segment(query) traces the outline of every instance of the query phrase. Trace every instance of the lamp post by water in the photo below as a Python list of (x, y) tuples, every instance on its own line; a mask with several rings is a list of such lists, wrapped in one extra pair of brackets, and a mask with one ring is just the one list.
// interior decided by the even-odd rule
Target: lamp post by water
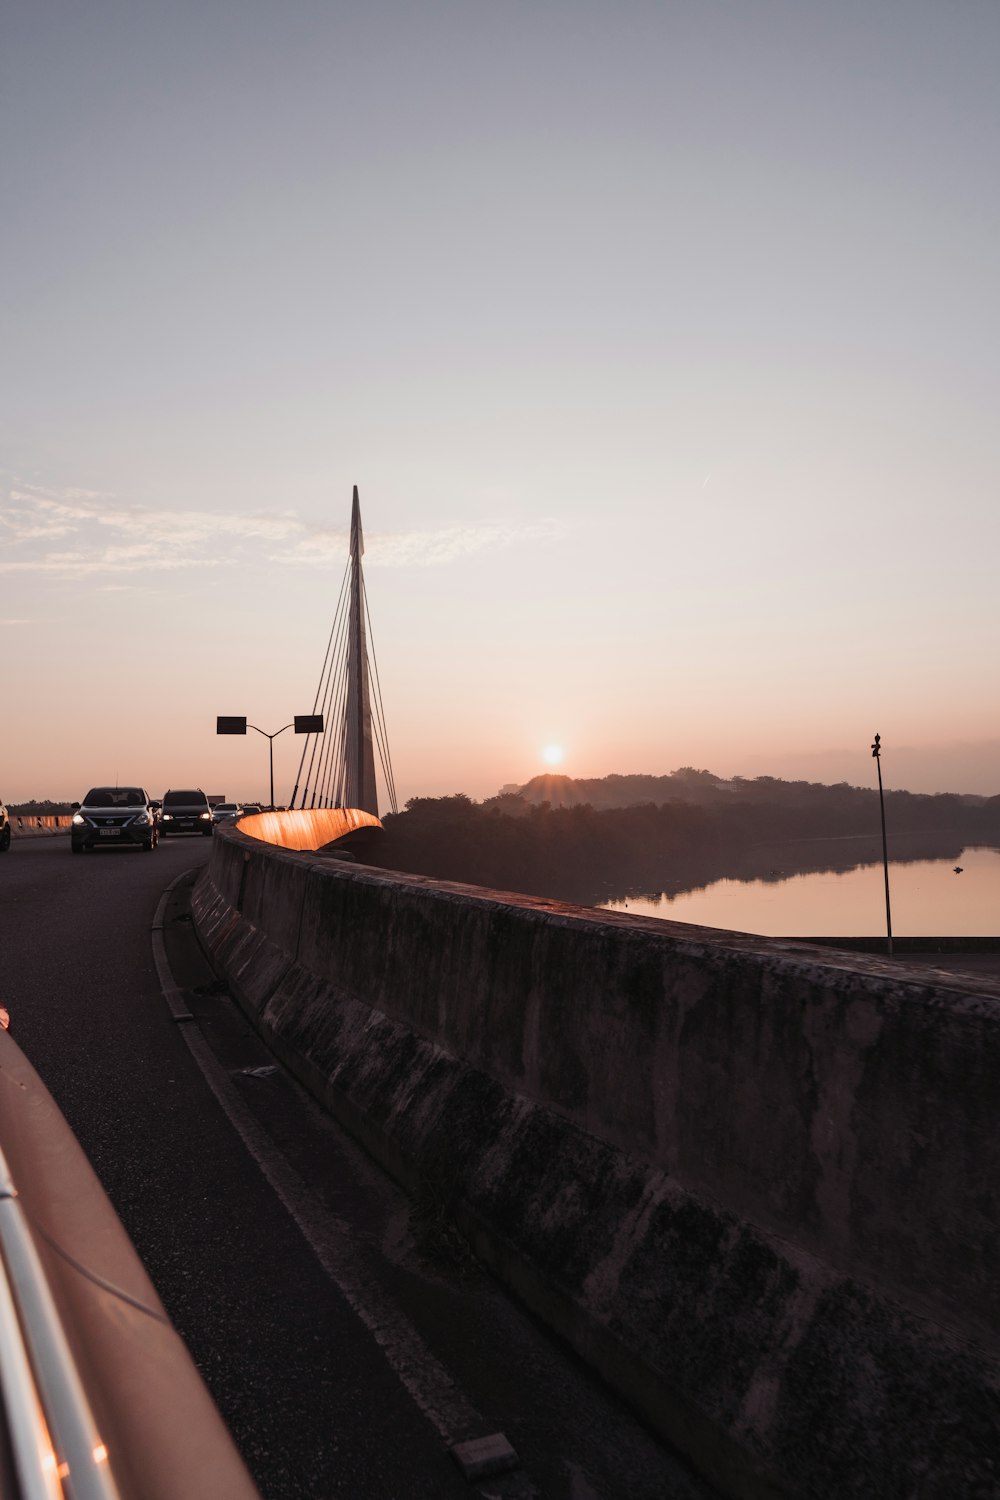
[[(277, 731), (269, 733), (254, 725), (248, 723), (246, 717), (226, 716), (217, 716), (217, 734), (246, 734), (248, 727), (260, 733), (269, 740), (270, 795), (270, 807), (274, 809), (273, 752), (273, 740), (294, 724), (287, 724)], [(301, 734), (323, 733), (323, 715), (295, 715), (294, 722), (295, 733)]]
[(876, 733), (871, 747), (872, 755), (876, 760), (878, 771), (884, 873), (888, 956), (893, 957), (893, 946), (891, 920), (888, 865), (883, 786), (881, 772), (880, 747), (880, 735)]

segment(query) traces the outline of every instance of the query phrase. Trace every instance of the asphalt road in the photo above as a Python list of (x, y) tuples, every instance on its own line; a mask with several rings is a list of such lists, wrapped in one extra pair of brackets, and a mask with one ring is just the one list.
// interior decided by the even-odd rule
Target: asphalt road
[[(407, 1500), (504, 1495), (511, 1500), (706, 1500), (714, 1493), (657, 1443), (608, 1392), (513, 1305), (441, 1224), (412, 1223), (408, 1203), (374, 1164), (276, 1066), (203, 962), (189, 922), (185, 873), (201, 867), (212, 846), (200, 838), (166, 841), (152, 854), (115, 849), (73, 859), (64, 838), (17, 842), (0, 860), (0, 1000), (11, 1012), (13, 1034), (48, 1086), (88, 1154), (267, 1500)], [(448, 1452), (451, 1441), (503, 1433), (521, 1464), (503, 1477), (468, 1483)], [(175, 1020), (154, 963), (151, 928), (160, 909), (176, 1009), (190, 1010), (193, 1020)], [(164, 907), (160, 897), (179, 880)]]

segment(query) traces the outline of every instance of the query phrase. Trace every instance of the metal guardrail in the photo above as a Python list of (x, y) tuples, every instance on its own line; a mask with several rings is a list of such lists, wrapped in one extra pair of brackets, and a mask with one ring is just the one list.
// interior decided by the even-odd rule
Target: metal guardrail
[(0, 1150), (0, 1386), (20, 1500), (118, 1500), (119, 1492), (109, 1468), (108, 1452), (98, 1430), (71, 1353), (6, 1160)]
[(49, 1093), (7, 1030), (0, 1029), (0, 1496), (4, 1500), (210, 1500), (260, 1500), (259, 1494), (208, 1392), (83, 1151)]

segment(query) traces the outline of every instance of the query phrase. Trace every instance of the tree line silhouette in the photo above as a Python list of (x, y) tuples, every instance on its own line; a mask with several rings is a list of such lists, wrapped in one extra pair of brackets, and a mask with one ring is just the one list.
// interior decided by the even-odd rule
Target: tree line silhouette
[[(669, 777), (609, 777), (585, 783), (565, 777), (540, 777), (523, 788), (477, 803), (465, 795), (411, 798), (403, 812), (383, 818), (385, 832), (373, 857), (384, 867), (450, 880), (590, 904), (619, 896), (690, 890), (723, 878), (776, 880), (796, 871), (849, 869), (881, 859), (877, 791), (847, 785), (781, 781), (770, 777), (727, 781), (687, 767)], [(956, 856), (967, 844), (1000, 844), (1000, 796), (991, 798), (887, 792), (886, 816), (893, 862)], [(633, 794), (637, 782), (660, 792), (665, 782), (673, 794), (661, 800), (610, 802)]]

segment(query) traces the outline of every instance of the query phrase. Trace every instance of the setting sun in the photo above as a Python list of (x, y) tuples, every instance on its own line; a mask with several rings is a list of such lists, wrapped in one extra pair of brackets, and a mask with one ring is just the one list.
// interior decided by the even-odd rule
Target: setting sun
[(555, 765), (561, 762), (564, 757), (564, 751), (561, 746), (550, 744), (543, 749), (542, 756), (545, 762), (550, 765)]

